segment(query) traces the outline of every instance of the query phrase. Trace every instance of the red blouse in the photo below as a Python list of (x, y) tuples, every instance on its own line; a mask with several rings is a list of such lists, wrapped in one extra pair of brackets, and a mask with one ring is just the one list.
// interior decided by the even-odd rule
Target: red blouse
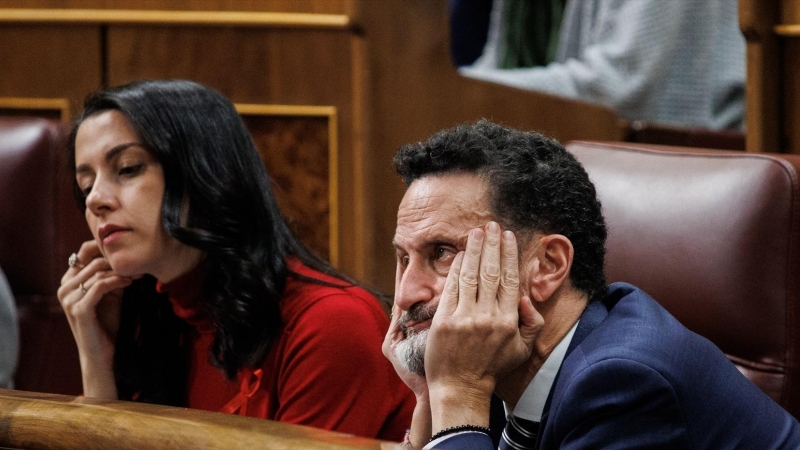
[[(240, 370), (237, 382), (228, 381), (222, 372), (210, 363), (210, 348), (214, 335), (214, 330), (200, 302), (202, 283), (201, 275), (194, 271), (166, 285), (158, 283), (157, 290), (168, 294), (176, 314), (194, 326), (189, 364), (188, 404), (190, 408), (238, 414), (344, 432), (366, 437), (400, 441), (410, 423), (415, 403), (413, 394), (398, 377), (390, 363), (381, 353), (381, 345), (388, 326), (388, 319), (375, 298), (359, 287), (340, 288), (318, 285), (288, 277), (281, 304), (284, 329), (279, 339), (271, 348), (261, 368)], [(289, 260), (290, 271), (341, 285), (340, 281), (305, 266), (295, 260)]]

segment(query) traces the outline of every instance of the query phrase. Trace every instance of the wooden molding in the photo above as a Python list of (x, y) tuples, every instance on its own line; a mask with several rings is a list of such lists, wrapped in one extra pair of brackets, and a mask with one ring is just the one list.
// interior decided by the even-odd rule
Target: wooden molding
[(0, 109), (11, 109), (23, 111), (26, 110), (48, 110), (59, 111), (61, 121), (66, 122), (70, 122), (70, 107), (68, 99), (64, 98), (35, 98), (13, 97), (0, 97)]
[(303, 13), (271, 12), (206, 11), (142, 10), (89, 9), (42, 9), (0, 8), (0, 23), (43, 23), (97, 25), (180, 25), (205, 26), (310, 28), (337, 30), (348, 30), (353, 26), (348, 15)]
[(781, 25), (774, 26), (774, 31), (778, 36), (787, 37), (800, 37), (800, 24), (785, 24)]
[(329, 232), (329, 262), (335, 267), (339, 267), (339, 221), (338, 142), (338, 127), (337, 110), (335, 106), (283, 105), (253, 104), (238, 104), (233, 104), (240, 115), (247, 116), (267, 115), (272, 116), (323, 117), (328, 120), (328, 172)]

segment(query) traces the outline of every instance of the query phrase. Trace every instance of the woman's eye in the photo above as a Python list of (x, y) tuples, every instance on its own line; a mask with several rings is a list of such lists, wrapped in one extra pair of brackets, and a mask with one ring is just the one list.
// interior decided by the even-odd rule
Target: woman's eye
[(89, 187), (81, 188), (80, 187), (80, 191), (84, 197), (87, 197), (90, 193), (92, 189), (92, 186), (87, 186)]
[(143, 167), (143, 164), (134, 164), (136, 165), (131, 165), (123, 167), (119, 170), (119, 175), (124, 176), (131, 176), (135, 175), (140, 172)]

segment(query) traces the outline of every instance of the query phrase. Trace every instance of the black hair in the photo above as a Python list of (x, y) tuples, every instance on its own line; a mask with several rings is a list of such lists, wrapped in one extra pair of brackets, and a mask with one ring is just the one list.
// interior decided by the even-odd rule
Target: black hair
[[(354, 283), (307, 249), (295, 236), (280, 213), (268, 175), (249, 132), (231, 102), (217, 91), (197, 83), (183, 80), (155, 80), (136, 82), (97, 92), (89, 96), (70, 136), (67, 155), (76, 199), (85, 210), (85, 197), (75, 181), (75, 139), (82, 121), (94, 115), (111, 109), (120, 112), (136, 131), (144, 146), (163, 166), (165, 188), (161, 210), (163, 228), (176, 240), (205, 252), (202, 300), (216, 331), (209, 358), (231, 380), (242, 367), (255, 367), (262, 364), (267, 352), (282, 331), (280, 300), (288, 276), (328, 285), (332, 284), (293, 273), (287, 266), (287, 257), (292, 256), (307, 266), (343, 281), (340, 286), (350, 286)], [(166, 296), (155, 291), (155, 278), (148, 276), (134, 282), (123, 294), (122, 319), (117, 339), (114, 366), (120, 398), (175, 405), (185, 405), (188, 325), (176, 317)]]
[(401, 146), (394, 158), (394, 168), (408, 186), (415, 180), (430, 175), (462, 172), (475, 174), (489, 181), (490, 206), (499, 223), (525, 239), (537, 232), (564, 234), (571, 242), (574, 249), (574, 259), (569, 277), (574, 287), (586, 293), (590, 298), (604, 291), (606, 282), (604, 272), (605, 244), (607, 230), (595, 189), (582, 165), (561, 144), (538, 133), (521, 131), (501, 126), (485, 119), (473, 124), (464, 124), (436, 133), (426, 141)]

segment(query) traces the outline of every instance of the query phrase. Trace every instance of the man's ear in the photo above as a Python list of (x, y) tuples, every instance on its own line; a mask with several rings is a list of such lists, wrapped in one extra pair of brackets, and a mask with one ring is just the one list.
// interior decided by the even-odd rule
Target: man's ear
[(536, 302), (544, 302), (550, 299), (553, 295), (568, 279), (574, 254), (574, 250), (570, 240), (565, 236), (557, 234), (549, 234), (540, 238), (538, 242), (531, 243), (530, 253), (527, 257), (524, 276), (527, 276), (529, 293), (532, 300)]

